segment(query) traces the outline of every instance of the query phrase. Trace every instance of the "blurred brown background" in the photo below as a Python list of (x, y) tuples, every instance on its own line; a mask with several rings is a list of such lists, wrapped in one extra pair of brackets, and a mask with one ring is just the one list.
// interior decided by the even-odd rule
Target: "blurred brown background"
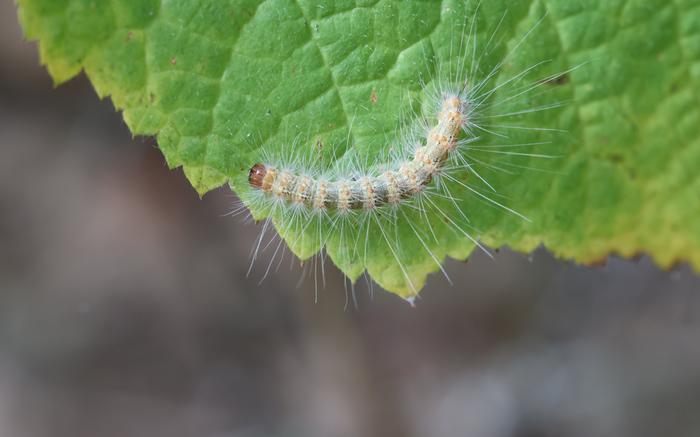
[(699, 436), (700, 432), (700, 278), (684, 265), (671, 272), (660, 271), (649, 260), (629, 261), (611, 259), (605, 267), (587, 268), (556, 260), (542, 250), (529, 257), (502, 250), (493, 260), (476, 253), (468, 263), (448, 262), (447, 269), (456, 286), (434, 275), (414, 310), (392, 295), (358, 284), (358, 307), (347, 306), (342, 276), (328, 267), (328, 284), (314, 304), (314, 282), (308, 278), (295, 288), (303, 270), (290, 261), (259, 285), (265, 262), (246, 278), (249, 251), (259, 228), (225, 216), (236, 199), (224, 188), (199, 200), (180, 171), (169, 171), (151, 139), (133, 139), (109, 101), (99, 101), (84, 77), (54, 90), (45, 70), (38, 65), (36, 46), (23, 42), (11, 0), (0, 3), (0, 427), (0, 437), (60, 436), (237, 437), (278, 436), (455, 436), (508, 437)]

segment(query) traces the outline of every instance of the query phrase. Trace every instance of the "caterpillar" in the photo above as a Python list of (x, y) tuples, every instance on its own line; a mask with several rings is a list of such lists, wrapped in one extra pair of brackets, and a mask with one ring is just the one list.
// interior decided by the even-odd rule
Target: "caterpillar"
[[(548, 84), (557, 83), (578, 67), (558, 71), (521, 86), (520, 81), (548, 61), (537, 62), (495, 85), (490, 85), (508, 59), (547, 17), (542, 14), (501, 60), (477, 80), (479, 63), (491, 50), (506, 11), (477, 56), (475, 19), (449, 47), (450, 57), (456, 51), (457, 67), (436, 65), (436, 73), (420, 84), (426, 103), (407, 126), (403, 126), (388, 147), (384, 146), (368, 163), (351, 143), (341, 159), (327, 165), (297, 139), (282, 149), (284, 157), (265, 146), (248, 168), (247, 179), (248, 189), (241, 193), (243, 211), (249, 209), (266, 219), (251, 255), (251, 268), (261, 252), (272, 246), (273, 252), (262, 279), (282, 260), (286, 242), (302, 260), (315, 255), (312, 263), (316, 292), (318, 288), (317, 269), (325, 284), (325, 255), (330, 254), (349, 279), (353, 298), (355, 281), (367, 268), (375, 279), (386, 269), (395, 267), (397, 280), (392, 283), (385, 278), (379, 283), (414, 304), (428, 267), (410, 264), (411, 254), (424, 250), (432, 264), (451, 282), (441, 262), (448, 253), (442, 249), (449, 234), (468, 241), (490, 255), (480, 241), (479, 232), (465, 212), (463, 194), (471, 195), (486, 204), (524, 220), (529, 218), (497, 199), (502, 196), (483, 174), (484, 170), (509, 173), (529, 170), (528, 166), (507, 163), (500, 165), (479, 159), (473, 153), (491, 153), (501, 156), (545, 159), (555, 157), (545, 153), (530, 153), (529, 149), (550, 143), (536, 139), (528, 141), (515, 140), (501, 132), (505, 130), (538, 134), (557, 131), (553, 129), (490, 123), (495, 119), (521, 116), (562, 107), (565, 103), (557, 102), (515, 109), (508, 106)], [(378, 252), (393, 260), (386, 267), (375, 262)], [(503, 139), (504, 143), (479, 144), (484, 137)], [(273, 223), (279, 235), (279, 240), (275, 245), (275, 235), (265, 242)], [(497, 92), (510, 87), (510, 93), (496, 101), (492, 99)], [(508, 108), (501, 112), (491, 113), (500, 106)]]
[(296, 174), (287, 169), (281, 169), (262, 163), (256, 163), (249, 172), (249, 182), (252, 187), (274, 196), (285, 202), (317, 210), (336, 210), (341, 213), (362, 209), (369, 210), (385, 206), (399, 206), (401, 202), (419, 193), (439, 174), (448, 158), (458, 147), (458, 135), (468, 122), (468, 102), (459, 95), (447, 94), (441, 105), (437, 125), (428, 130), (426, 144), (416, 148), (411, 160), (393, 164), (395, 168), (387, 170), (378, 176), (366, 175), (356, 178), (349, 178), (338, 180), (329, 180)]

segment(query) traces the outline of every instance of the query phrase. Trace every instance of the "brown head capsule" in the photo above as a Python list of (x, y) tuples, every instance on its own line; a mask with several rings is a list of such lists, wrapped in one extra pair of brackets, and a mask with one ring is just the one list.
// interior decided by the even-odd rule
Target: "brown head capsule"
[(250, 170), (248, 180), (251, 187), (259, 189), (262, 189), (264, 180), (267, 173), (267, 169), (265, 165), (261, 163), (256, 163)]

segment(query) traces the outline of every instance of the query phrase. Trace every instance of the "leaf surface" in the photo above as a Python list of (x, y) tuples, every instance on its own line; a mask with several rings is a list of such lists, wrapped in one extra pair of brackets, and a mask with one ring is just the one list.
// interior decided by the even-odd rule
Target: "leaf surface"
[[(700, 14), (700, 0), (508, 0), (478, 1), (192, 0), (18, 0), (19, 15), (28, 39), (39, 40), (41, 58), (58, 85), (84, 70), (101, 97), (110, 96), (135, 135), (155, 135), (169, 167), (180, 167), (200, 195), (227, 182), (240, 194), (246, 194), (248, 169), (259, 160), (261, 146), (282, 153), (293, 147), (309, 150), (322, 144), (319, 161), (342, 160), (349, 145), (368, 160), (388, 151), (403, 114), (415, 114), (430, 98), (421, 88), (457, 62), (474, 58), (468, 50), (455, 50), (455, 43), (473, 20), (480, 69), (471, 69), (473, 83), (484, 79), (500, 62), (503, 66), (489, 82), (491, 89), (545, 60), (546, 64), (521, 78), (530, 83), (550, 77), (533, 91), (517, 96), (515, 86), (505, 86), (490, 96), (492, 115), (511, 114), (500, 124), (519, 127), (508, 131), (508, 139), (482, 132), (472, 156), (478, 160), (480, 174), (498, 191), (487, 196), (531, 218), (527, 222), (458, 185), (453, 188), (473, 235), (492, 247), (506, 245), (529, 252), (542, 243), (559, 256), (592, 263), (614, 252), (627, 257), (646, 251), (664, 268), (682, 260), (700, 268)], [(327, 242), (327, 253), (354, 280), (365, 268), (381, 286), (406, 298), (413, 295), (447, 255), (464, 260), (475, 246), (437, 213), (429, 217), (409, 214), (400, 220), (395, 235), (384, 235), (381, 226), (371, 227), (372, 239), (358, 234)], [(300, 237), (297, 229), (281, 226), (280, 231), (295, 252), (305, 259), (320, 250), (318, 239)], [(342, 247), (364, 238), (366, 249), (360, 257)], [(547, 145), (518, 149), (497, 148), (506, 141), (510, 146), (548, 141)], [(472, 175), (468, 185), (485, 195), (490, 189)], [(548, 107), (554, 102), (566, 102), (561, 107), (529, 113), (526, 109)], [(523, 152), (518, 154), (497, 153), (493, 150)]]

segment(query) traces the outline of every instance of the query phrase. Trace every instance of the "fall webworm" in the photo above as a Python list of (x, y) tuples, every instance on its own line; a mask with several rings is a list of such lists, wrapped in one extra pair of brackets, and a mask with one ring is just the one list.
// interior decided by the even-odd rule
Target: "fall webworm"
[[(451, 40), (446, 62), (424, 55), (424, 62), (434, 74), (420, 78), (423, 110), (408, 110), (410, 122), (402, 125), (397, 134), (371, 159), (363, 158), (352, 143), (341, 157), (328, 164), (319, 161), (315, 148), (296, 138), (282, 154), (264, 145), (249, 171), (249, 189), (241, 193), (243, 205), (265, 220), (252, 254), (251, 268), (263, 251), (273, 251), (262, 278), (281, 264), (285, 246), (282, 238), (277, 239), (271, 228), (273, 223), (279, 233), (300, 258), (305, 259), (324, 249), (335, 259), (344, 259), (342, 269), (352, 282), (368, 267), (369, 254), (383, 253), (394, 260), (399, 280), (395, 283), (379, 282), (413, 303), (422, 284), (421, 271), (407, 261), (415, 250), (424, 251), (449, 280), (441, 264), (446, 254), (439, 251), (447, 233), (469, 241), (486, 252), (464, 209), (463, 195), (471, 195), (506, 213), (528, 220), (525, 216), (512, 209), (483, 174), (484, 170), (508, 172), (522, 171), (529, 166), (483, 160), (475, 154), (530, 158), (553, 158), (550, 154), (529, 151), (549, 142), (538, 140), (523, 142), (512, 139), (508, 131), (552, 132), (557, 129), (504, 123), (500, 121), (561, 107), (561, 102), (515, 108), (513, 104), (524, 101), (546, 85), (560, 80), (574, 69), (561, 71), (521, 85), (525, 78), (549, 62), (545, 61), (532, 64), (508, 78), (498, 81), (502, 68), (546, 18), (546, 13), (541, 13), (534, 23), (485, 74), (480, 69), (481, 63), (498, 44), (499, 31), (508, 11), (505, 11), (482, 47), (478, 45), (476, 19), (463, 23), (459, 39)], [(312, 263), (315, 280), (325, 282), (325, 257), (323, 251)], [(498, 138), (501, 143), (484, 143), (484, 138)], [(473, 12), (476, 17), (481, 4)]]

